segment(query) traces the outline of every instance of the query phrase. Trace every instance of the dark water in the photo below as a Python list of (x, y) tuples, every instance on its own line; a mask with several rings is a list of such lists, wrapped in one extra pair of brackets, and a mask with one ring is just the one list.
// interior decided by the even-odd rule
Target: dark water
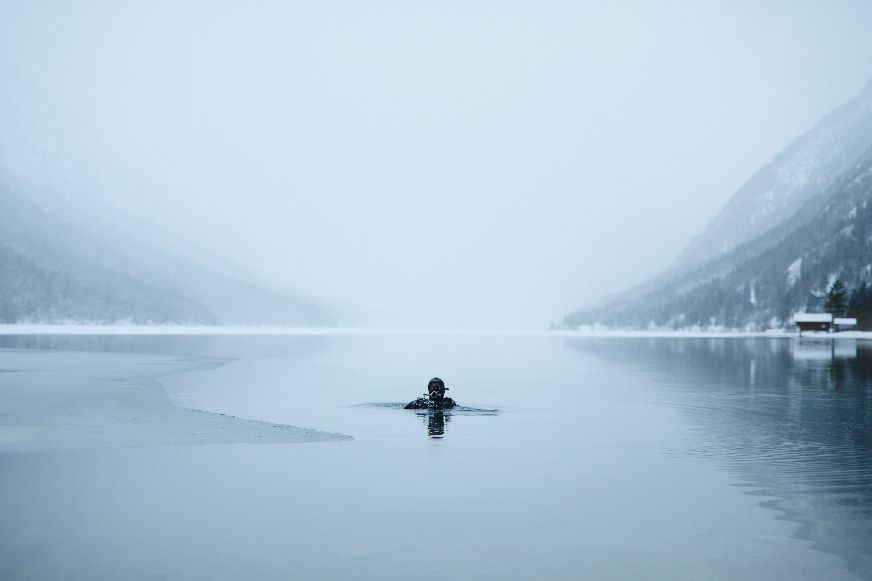
[[(56, 337), (0, 337), (0, 347), (50, 350), (183, 355), (229, 358), (224, 366), (164, 378), (167, 395), (176, 405), (348, 434), (355, 439), (338, 443), (99, 449), (68, 453), (0, 455), (0, 578), (5, 579), (808, 579), (872, 579), (872, 344), (782, 339), (659, 339), (525, 337)], [(444, 378), (462, 409), (441, 415), (398, 409), (420, 394), (433, 374)]]
[(629, 363), (660, 375), (669, 391), (649, 393), (651, 399), (680, 409), (698, 436), (687, 445), (686, 452), (715, 460), (740, 478), (748, 488), (747, 492), (760, 497), (761, 504), (798, 525), (794, 535), (811, 541), (816, 549), (844, 557), (850, 570), (865, 579), (872, 578), (872, 342), (802, 338), (788, 341), (757, 339), (669, 339), (626, 341), (572, 341), (571, 347), (619, 364)]

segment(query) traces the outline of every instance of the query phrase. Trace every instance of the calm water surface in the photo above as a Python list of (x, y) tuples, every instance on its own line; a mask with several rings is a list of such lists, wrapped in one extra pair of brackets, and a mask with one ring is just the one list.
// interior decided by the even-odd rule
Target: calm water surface
[[(762, 579), (872, 579), (872, 344), (786, 339), (650, 339), (525, 337), (0, 337), (0, 347), (76, 351), (225, 357), (225, 365), (163, 378), (168, 397), (180, 406), (348, 434), (352, 441), (326, 443), (103, 449), (74, 452), (0, 455), (0, 579)], [(434, 417), (396, 408), (420, 394), (433, 374), (445, 379), (452, 397), (471, 410)]]

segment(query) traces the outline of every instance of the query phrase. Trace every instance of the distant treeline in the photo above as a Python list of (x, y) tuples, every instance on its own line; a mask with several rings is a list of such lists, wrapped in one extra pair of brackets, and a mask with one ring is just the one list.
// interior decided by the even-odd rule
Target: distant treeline
[(858, 322), (858, 327), (863, 330), (872, 330), (872, 286), (864, 282), (851, 293), (846, 305), (845, 314), (850, 317), (855, 317)]
[(71, 265), (76, 271), (47, 268), (0, 244), (0, 323), (41, 322), (61, 322), (70, 321), (100, 323), (123, 321), (134, 323), (154, 323), (177, 322), (212, 323), (211, 315), (196, 303), (176, 293), (171, 293), (117, 273), (88, 268), (71, 260)]

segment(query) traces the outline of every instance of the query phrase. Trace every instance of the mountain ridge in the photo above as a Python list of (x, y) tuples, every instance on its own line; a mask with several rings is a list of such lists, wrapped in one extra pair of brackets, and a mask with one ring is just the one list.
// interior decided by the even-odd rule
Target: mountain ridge
[(116, 235), (107, 238), (99, 232), (85, 232), (81, 225), (52, 214), (36, 203), (0, 184), (0, 265), (3, 275), (0, 281), (0, 320), (7, 322), (105, 322), (231, 324), (334, 325), (333, 317), (315, 305), (214, 271), (204, 266), (168, 255), (139, 240), (123, 240)]
[(810, 129), (792, 141), (768, 163), (761, 168), (735, 192), (726, 205), (697, 236), (692, 239), (676, 258), (675, 263), (677, 267), (702, 263), (762, 234), (795, 214), (807, 200), (823, 192), (828, 186), (872, 145), (872, 80), (869, 80), (859, 94), (826, 115)]
[[(747, 265), (754, 260), (764, 263), (774, 259), (775, 247), (811, 221), (829, 218), (821, 213), (827, 204), (851, 194), (850, 179), (859, 179), (856, 168), (868, 162), (872, 148), (872, 83), (871, 79), (859, 94), (824, 117), (809, 130), (793, 141), (742, 185), (704, 230), (692, 239), (667, 269), (637, 285), (602, 299), (598, 304), (575, 310), (564, 317), (564, 326), (601, 325), (640, 328), (653, 326), (759, 328), (786, 324), (792, 310), (820, 307), (817, 301), (790, 295), (781, 307), (768, 306), (771, 315), (764, 321), (755, 304), (738, 309), (738, 301), (729, 290), (720, 289), (717, 281), (727, 281), (740, 285), (744, 282), (730, 277), (735, 270), (754, 278), (760, 275)], [(725, 309), (695, 292), (706, 285), (709, 291), (733, 306)], [(694, 300), (712, 310), (707, 317), (700, 308), (681, 304), (681, 300)], [(757, 288), (751, 286), (745, 289), (753, 303), (757, 301)], [(859, 278), (848, 272), (853, 284), (860, 284)], [(813, 257), (805, 261), (806, 268), (815, 261)], [(790, 243), (798, 253), (799, 241)], [(838, 256), (829, 256), (829, 260), (839, 261)], [(818, 294), (827, 291), (818, 288), (814, 292)], [(804, 268), (800, 261), (795, 268)]]
[(600, 324), (609, 326), (695, 328), (711, 327), (758, 330), (788, 325), (792, 314), (801, 310), (818, 310), (822, 308), (827, 290), (834, 280), (840, 279), (851, 289), (872, 281), (872, 147), (820, 196), (807, 200), (794, 220), (784, 222), (775, 228), (661, 287), (649, 291), (640, 298), (617, 302), (598, 308), (576, 311), (564, 317), (564, 325), (570, 327)]

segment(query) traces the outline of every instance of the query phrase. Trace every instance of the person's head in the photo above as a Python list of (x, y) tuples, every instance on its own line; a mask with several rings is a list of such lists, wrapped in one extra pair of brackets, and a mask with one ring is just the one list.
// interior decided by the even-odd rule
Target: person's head
[(435, 394), (440, 396), (444, 396), (446, 389), (444, 382), (439, 377), (434, 377), (429, 381), (428, 386), (428, 393), (432, 395)]

